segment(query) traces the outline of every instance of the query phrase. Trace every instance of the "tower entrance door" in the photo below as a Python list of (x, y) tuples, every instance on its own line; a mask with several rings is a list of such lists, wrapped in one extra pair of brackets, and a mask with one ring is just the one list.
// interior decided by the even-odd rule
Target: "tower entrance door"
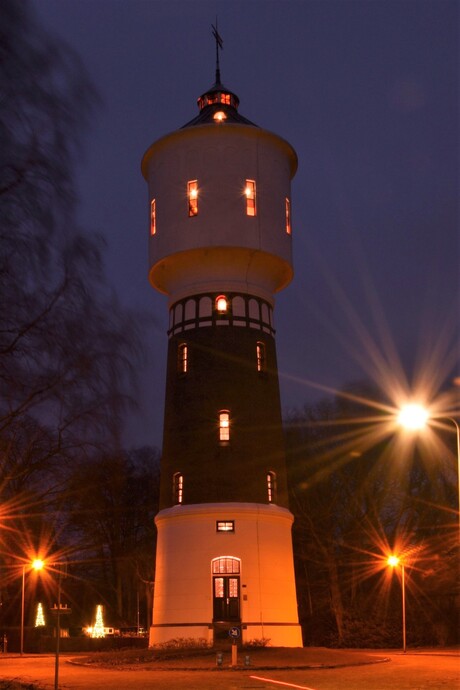
[(232, 557), (223, 557), (212, 560), (213, 584), (213, 621), (227, 621), (235, 622), (240, 620), (240, 560)]
[(224, 576), (214, 577), (214, 592), (213, 621), (240, 621), (239, 604), (239, 577)]

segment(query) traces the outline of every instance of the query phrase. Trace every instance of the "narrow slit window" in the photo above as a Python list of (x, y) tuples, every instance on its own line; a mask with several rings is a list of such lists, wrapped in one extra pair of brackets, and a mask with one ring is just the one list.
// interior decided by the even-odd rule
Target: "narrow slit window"
[(150, 214), (150, 233), (152, 236), (156, 234), (156, 199), (152, 199), (151, 201)]
[(188, 210), (189, 217), (198, 216), (198, 187), (197, 180), (194, 180), (187, 183)]
[(229, 411), (225, 410), (221, 410), (219, 414), (219, 441), (224, 443), (230, 441), (230, 418)]
[(251, 216), (256, 216), (256, 184), (254, 180), (248, 180), (247, 178), (245, 187), (246, 205), (246, 215)]
[(184, 476), (180, 473), (175, 473), (173, 479), (173, 484), (174, 504), (183, 504)]
[(285, 202), (285, 214), (286, 232), (287, 234), (291, 234), (291, 215), (290, 202), (289, 198), (286, 197)]
[(186, 374), (188, 370), (188, 347), (186, 343), (181, 343), (178, 347), (178, 360), (177, 358), (178, 373), (182, 374)]
[(266, 474), (267, 487), (267, 491), (268, 503), (272, 503), (276, 501), (276, 474), (271, 471)]
[(257, 371), (262, 372), (266, 371), (266, 365), (265, 344), (259, 340), (256, 345), (256, 351)]

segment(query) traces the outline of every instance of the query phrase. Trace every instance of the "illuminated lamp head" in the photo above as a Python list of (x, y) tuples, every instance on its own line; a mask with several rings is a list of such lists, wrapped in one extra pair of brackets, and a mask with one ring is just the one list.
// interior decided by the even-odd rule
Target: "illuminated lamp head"
[(428, 411), (421, 405), (412, 403), (413, 404), (408, 404), (402, 407), (399, 413), (398, 420), (400, 425), (409, 430), (420, 430), (426, 425), (429, 415)]
[(387, 564), (392, 567), (395, 567), (399, 564), (400, 560), (398, 556), (394, 555), (390, 555), (387, 560)]
[(219, 313), (223, 313), (227, 312), (228, 307), (228, 303), (227, 298), (223, 295), (221, 295), (216, 298), (215, 303), (216, 309)]

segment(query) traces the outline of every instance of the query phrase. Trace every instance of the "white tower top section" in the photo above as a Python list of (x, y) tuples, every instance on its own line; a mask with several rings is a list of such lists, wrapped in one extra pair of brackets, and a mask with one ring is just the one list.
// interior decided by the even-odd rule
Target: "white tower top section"
[(190, 295), (221, 290), (249, 293), (273, 302), (273, 294), (286, 286), (292, 278), (290, 184), (297, 167), (297, 157), (293, 148), (282, 138), (253, 124), (238, 113), (238, 98), (218, 81), (198, 99), (199, 115), (182, 128), (163, 137), (150, 146), (142, 159), (142, 172), (148, 183), (151, 213), (150, 244), (150, 282), (159, 291), (168, 294), (171, 303)]

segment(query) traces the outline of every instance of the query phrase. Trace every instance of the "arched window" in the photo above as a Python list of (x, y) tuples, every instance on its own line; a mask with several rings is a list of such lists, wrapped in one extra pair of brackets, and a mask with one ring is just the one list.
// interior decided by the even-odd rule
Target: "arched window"
[(216, 310), (219, 314), (225, 314), (228, 310), (228, 301), (226, 296), (224, 295), (220, 295), (216, 298), (215, 302), (215, 306)]
[(184, 479), (182, 473), (176, 472), (173, 477), (173, 499), (175, 504), (183, 504), (183, 499)]
[(229, 442), (230, 438), (230, 415), (228, 410), (221, 410), (219, 413), (219, 440), (221, 443), (225, 443)]
[(268, 471), (266, 476), (267, 486), (267, 492), (268, 502), (271, 503), (276, 502), (276, 473), (272, 471)]
[(213, 574), (240, 574), (240, 559), (234, 557), (228, 556), (224, 556), (217, 558), (213, 559), (212, 564), (212, 570)]
[(285, 201), (285, 224), (286, 232), (287, 234), (291, 234), (291, 219), (290, 200), (286, 196)]
[(188, 370), (188, 347), (186, 343), (180, 343), (178, 347), (177, 360), (177, 369), (179, 374), (186, 374)]
[(256, 345), (256, 351), (257, 371), (262, 372), (266, 371), (266, 365), (265, 344), (259, 340)]

